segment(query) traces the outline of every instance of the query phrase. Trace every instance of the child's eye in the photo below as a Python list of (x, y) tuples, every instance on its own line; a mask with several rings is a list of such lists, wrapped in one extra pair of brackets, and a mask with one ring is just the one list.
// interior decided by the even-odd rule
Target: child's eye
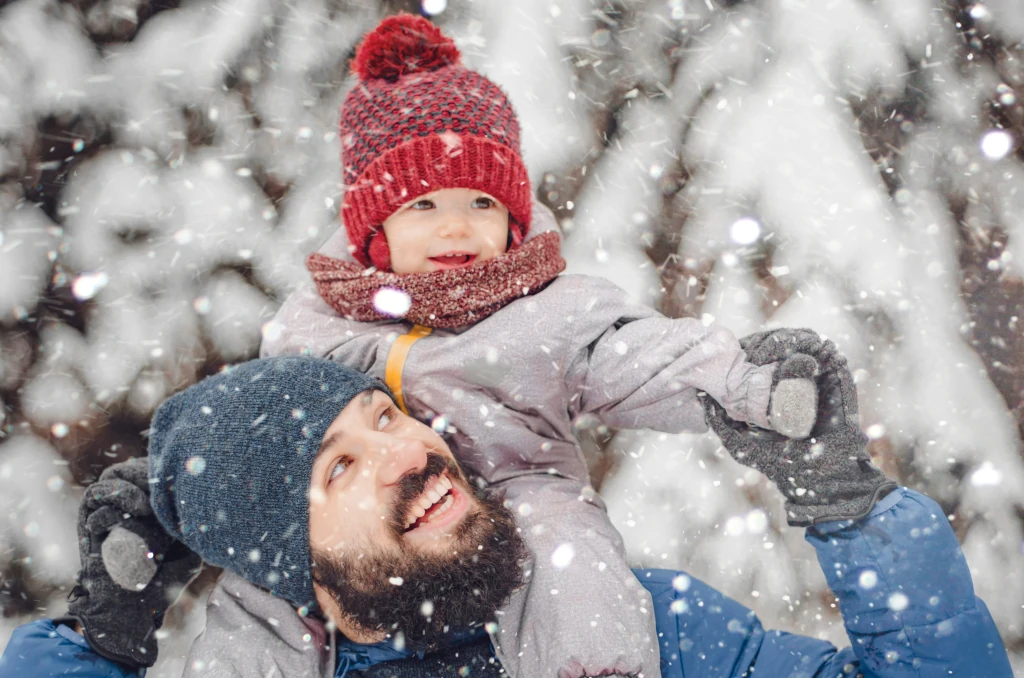
[(329, 476), (329, 481), (332, 481), (344, 473), (351, 463), (351, 460), (347, 458), (340, 458), (334, 465)]
[(394, 407), (390, 406), (382, 412), (378, 420), (378, 430), (382, 430), (395, 419), (396, 416)]
[(411, 209), (418, 210), (426, 210), (434, 208), (434, 204), (431, 200), (427, 199), (423, 199), (418, 201), (411, 206)]
[(494, 200), (485, 196), (481, 196), (476, 198), (473, 202), (473, 208), (487, 209), (496, 205)]

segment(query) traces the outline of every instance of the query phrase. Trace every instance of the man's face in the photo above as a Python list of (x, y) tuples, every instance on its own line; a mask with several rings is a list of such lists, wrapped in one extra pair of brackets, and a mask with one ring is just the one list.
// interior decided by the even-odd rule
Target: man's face
[(310, 540), (319, 602), (327, 610), (336, 604), (342, 616), (360, 630), (373, 633), (401, 631), (410, 642), (434, 642), (447, 624), (454, 629), (486, 622), (522, 582), (521, 560), (526, 553), (509, 511), (496, 500), (488, 499), (466, 479), (443, 439), (430, 428), (400, 412), (386, 394), (374, 390), (354, 399), (329, 426), (313, 469), (310, 492)]

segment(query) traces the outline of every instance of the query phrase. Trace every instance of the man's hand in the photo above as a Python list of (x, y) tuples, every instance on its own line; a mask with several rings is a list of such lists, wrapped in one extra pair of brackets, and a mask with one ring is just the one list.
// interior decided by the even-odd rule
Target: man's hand
[(788, 333), (789, 341), (772, 340), (771, 333), (760, 333), (740, 340), (752, 363), (761, 364), (785, 361), (796, 353), (806, 353), (816, 360), (820, 373), (817, 377), (818, 391), (817, 419), (808, 439), (798, 440), (732, 420), (712, 398), (702, 398), (708, 422), (732, 456), (738, 461), (763, 473), (776, 484), (785, 497), (788, 523), (795, 526), (807, 526), (824, 521), (857, 519), (867, 515), (878, 500), (896, 487), (871, 461), (866, 449), (867, 439), (859, 428), (856, 390), (845, 359), (831, 341), (823, 341), (810, 330), (782, 330)]
[(88, 487), (79, 510), (78, 528), (81, 563), (77, 584), (70, 594), (69, 614), (77, 620), (81, 633), (97, 653), (109, 659), (136, 668), (153, 666), (157, 657), (156, 630), (161, 627), (166, 610), (201, 566), (201, 559), (166, 533), (153, 514), (149, 501), (148, 466), (146, 458), (136, 458), (108, 467), (96, 482)]

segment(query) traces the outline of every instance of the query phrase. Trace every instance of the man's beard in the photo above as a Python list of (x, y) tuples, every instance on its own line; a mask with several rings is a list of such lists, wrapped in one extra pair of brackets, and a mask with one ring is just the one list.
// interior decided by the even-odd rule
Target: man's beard
[[(527, 553), (511, 513), (499, 499), (490, 497), (465, 480), (457, 464), (431, 452), (424, 470), (399, 480), (399, 493), (388, 526), (398, 539), (398, 546), (375, 544), (344, 555), (314, 549), (312, 556), (315, 580), (335, 599), (348, 619), (367, 631), (401, 632), (410, 646), (432, 646), (441, 642), (446, 633), (480, 626), (493, 619), (495, 613), (524, 582), (522, 565)], [(422, 493), (427, 483), (445, 470), (450, 480), (463, 479), (455, 488), (464, 492), (468, 487), (479, 503), (463, 519), (445, 553), (424, 552), (410, 546), (403, 538), (406, 517), (412, 504)]]

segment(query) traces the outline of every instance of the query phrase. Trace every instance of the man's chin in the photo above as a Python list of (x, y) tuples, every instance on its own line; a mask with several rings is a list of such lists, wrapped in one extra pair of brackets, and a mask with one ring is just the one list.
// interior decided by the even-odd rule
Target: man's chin
[(317, 582), (337, 601), (341, 612), (355, 625), (370, 632), (402, 632), (409, 643), (441, 644), (446, 634), (481, 625), (494, 619), (494, 614), (523, 583), (522, 563), (526, 556), (526, 549), (516, 529), (512, 515), (499, 499), (466, 496), (474, 500), (451, 533), (451, 537), (443, 539), (428, 537), (418, 544), (421, 536), (408, 532), (396, 548), (375, 546), (366, 549), (357, 557), (340, 558), (313, 552)]

